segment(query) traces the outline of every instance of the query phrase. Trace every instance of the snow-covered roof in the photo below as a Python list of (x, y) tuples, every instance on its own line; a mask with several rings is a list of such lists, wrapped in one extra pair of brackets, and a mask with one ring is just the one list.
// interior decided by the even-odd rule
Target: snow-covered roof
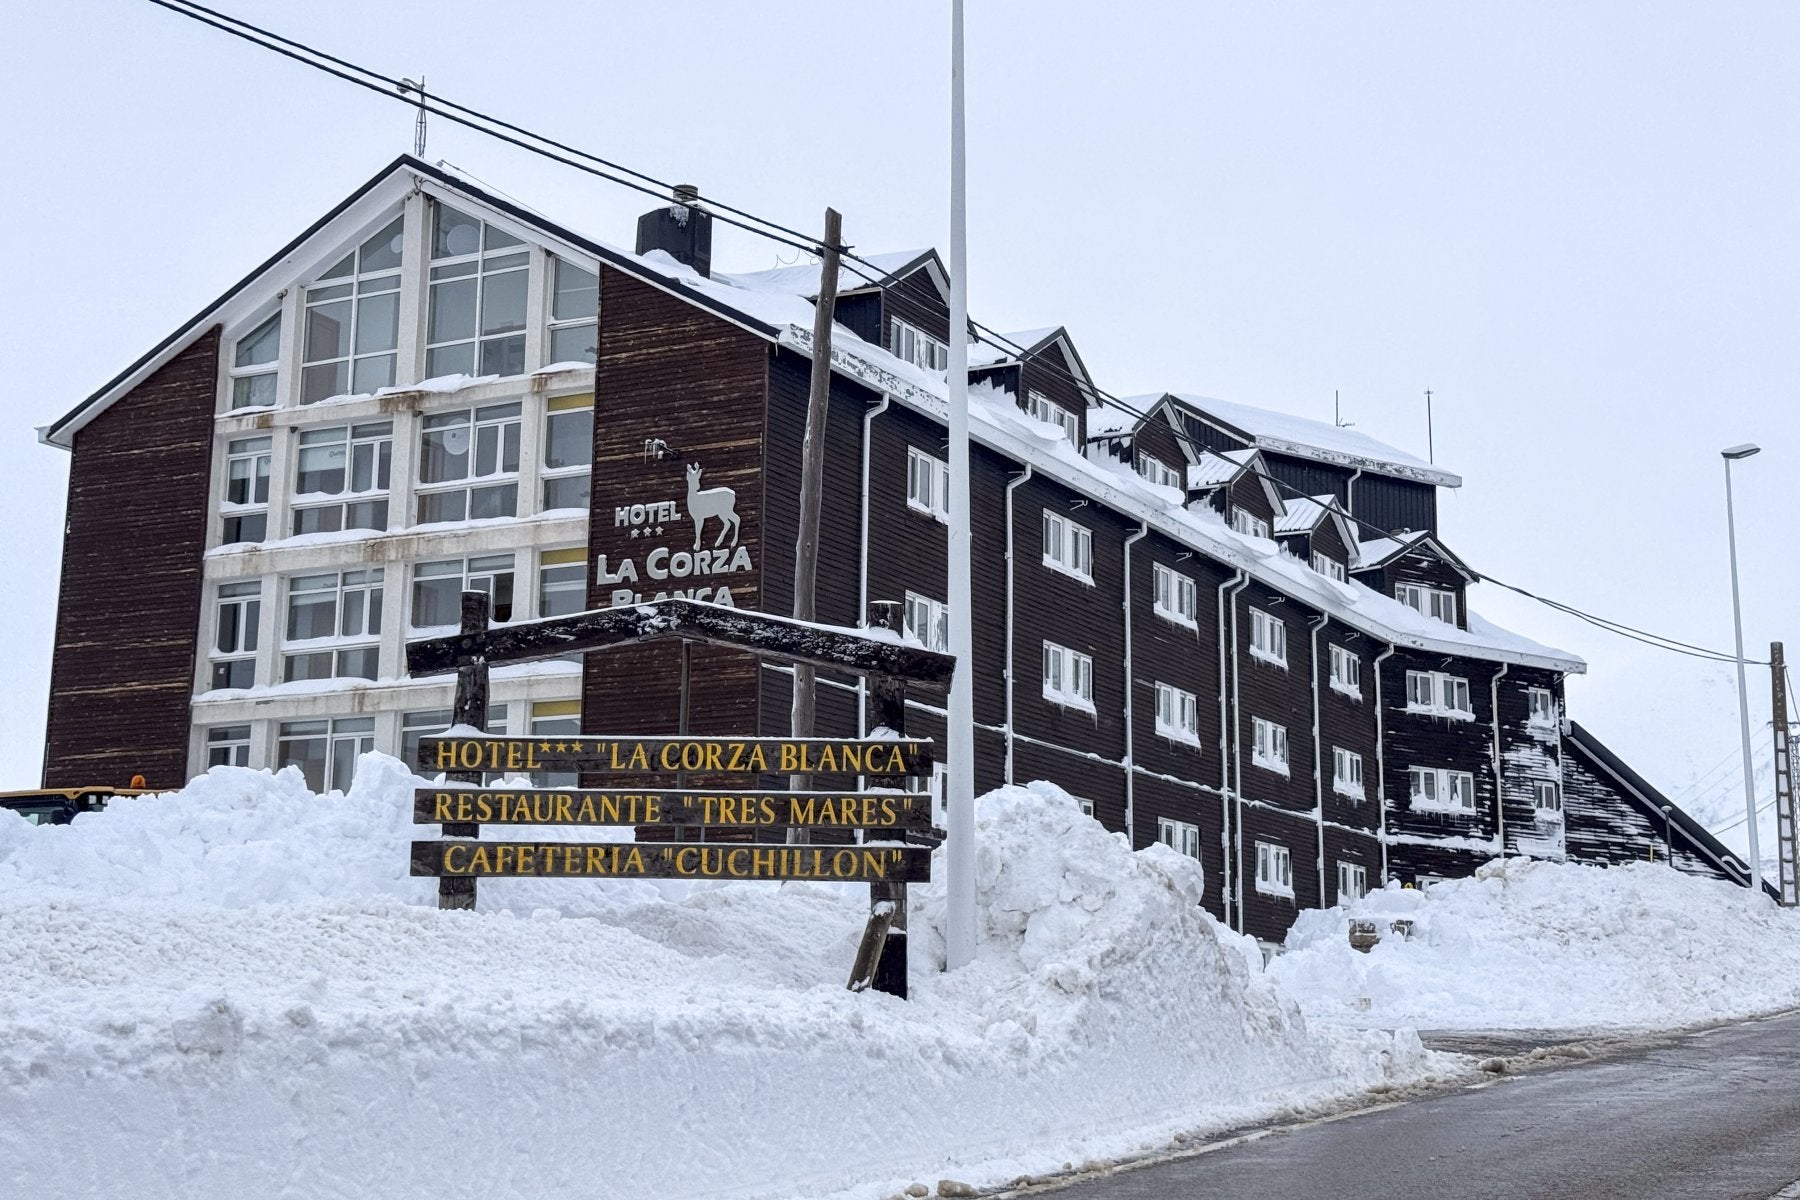
[(1473, 581), (1478, 578), (1466, 564), (1427, 531), (1403, 531), (1362, 541), (1357, 544), (1357, 557), (1351, 568), (1360, 571), (1377, 569), (1408, 553), (1428, 554), (1441, 560)]
[(1340, 513), (1335, 496), (1327, 496), (1288, 498), (1285, 514), (1274, 524), (1276, 534), (1290, 534), (1310, 532), (1324, 520), (1328, 513)]
[(1089, 439), (1120, 437), (1132, 431), (1143, 418), (1138, 413), (1129, 411), (1104, 399), (1100, 404), (1090, 407), (1087, 413), (1087, 427)]
[[(886, 283), (919, 267), (936, 265), (936, 251), (927, 248), (895, 252), (860, 255), (864, 262), (844, 260), (840, 264), (837, 287), (840, 293), (860, 290)], [(715, 276), (747, 290), (768, 291), (811, 298), (817, 297), (820, 280), (820, 265), (814, 262), (774, 268), (756, 272), (730, 274), (720, 273)]]
[(1444, 486), (1461, 487), (1461, 477), (1352, 429), (1288, 414), (1189, 393), (1158, 393), (1127, 399), (1129, 405), (1147, 411), (1167, 396), (1197, 415), (1263, 449), (1321, 462)]
[(1260, 454), (1252, 448), (1222, 452), (1204, 451), (1199, 460), (1188, 465), (1186, 477), (1187, 485), (1191, 490), (1204, 490), (1228, 484), (1242, 475), (1247, 470), (1260, 463)]

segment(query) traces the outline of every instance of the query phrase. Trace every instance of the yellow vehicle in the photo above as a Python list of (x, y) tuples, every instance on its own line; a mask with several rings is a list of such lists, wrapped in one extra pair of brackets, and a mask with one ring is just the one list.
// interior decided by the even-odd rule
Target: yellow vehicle
[[(68, 824), (79, 813), (102, 811), (111, 797), (147, 794), (146, 789), (139, 787), (125, 788), (97, 785), (84, 787), (0, 792), (0, 809), (12, 810), (34, 824)], [(142, 784), (142, 777), (134, 777), (133, 784)]]

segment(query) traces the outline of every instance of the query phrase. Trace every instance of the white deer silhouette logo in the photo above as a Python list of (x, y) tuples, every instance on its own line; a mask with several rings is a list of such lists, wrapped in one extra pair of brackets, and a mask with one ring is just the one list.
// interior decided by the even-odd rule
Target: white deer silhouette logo
[(736, 494), (734, 489), (722, 486), (700, 488), (701, 466), (691, 462), (687, 467), (687, 507), (695, 529), (694, 550), (700, 550), (704, 522), (711, 517), (718, 517), (721, 527), (713, 546), (720, 546), (729, 532), (733, 546), (738, 545), (740, 529), (739, 518), (735, 512)]

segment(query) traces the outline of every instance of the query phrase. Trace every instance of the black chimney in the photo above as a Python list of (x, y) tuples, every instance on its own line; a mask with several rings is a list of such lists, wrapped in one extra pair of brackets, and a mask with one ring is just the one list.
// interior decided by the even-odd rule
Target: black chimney
[(697, 205), (699, 194), (697, 187), (690, 184), (677, 184), (673, 190), (674, 202), (646, 213), (638, 219), (636, 251), (640, 255), (652, 250), (661, 250), (709, 278), (712, 241), (712, 217)]

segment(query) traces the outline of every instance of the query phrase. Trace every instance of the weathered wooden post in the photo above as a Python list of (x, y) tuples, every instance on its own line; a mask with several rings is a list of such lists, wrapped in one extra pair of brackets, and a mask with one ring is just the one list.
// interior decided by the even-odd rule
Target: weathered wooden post
[[(488, 720), (489, 670), (486, 642), (491, 601), (485, 592), (464, 591), (461, 596), (461, 622), (459, 634), (463, 645), (464, 657), (458, 665), (452, 724), (485, 731)], [(475, 909), (477, 880), (472, 876), (440, 876), (438, 886), (438, 905), (440, 909)], [(472, 823), (444, 823), (442, 829), (444, 838), (479, 838), (479, 825)], [(445, 775), (449, 782), (481, 783), (481, 772), (451, 771)]]
[[(871, 931), (878, 922), (885, 927), (885, 934), (873, 947), (867, 986), (904, 999), (908, 994), (907, 884), (903, 882), (879, 882), (870, 884)], [(869, 676), (871, 705), (876, 726), (886, 728), (896, 735), (905, 734), (905, 681), (897, 676), (878, 674)], [(899, 626), (899, 605), (890, 600), (870, 604), (869, 626), (893, 630)]]

